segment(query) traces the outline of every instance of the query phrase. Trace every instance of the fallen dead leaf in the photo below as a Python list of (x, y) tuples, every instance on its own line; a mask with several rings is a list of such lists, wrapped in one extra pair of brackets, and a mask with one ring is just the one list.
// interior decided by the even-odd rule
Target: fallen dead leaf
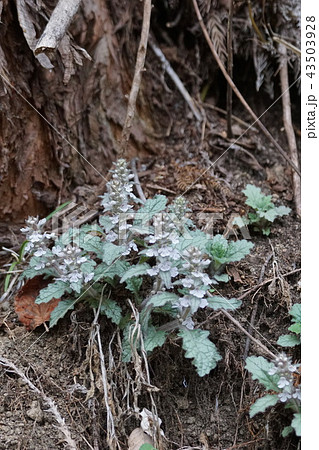
[(128, 439), (129, 450), (139, 450), (142, 445), (145, 444), (153, 444), (153, 442), (151, 438), (145, 433), (144, 433), (142, 428), (135, 428), (131, 433)]
[(33, 330), (37, 327), (43, 324), (50, 319), (51, 313), (62, 299), (53, 299), (46, 303), (36, 304), (35, 301), (41, 289), (45, 288), (49, 284), (50, 280), (48, 279), (45, 280), (43, 276), (36, 276), (26, 282), (24, 286), (19, 291), (15, 298), (14, 304), (16, 313), (17, 313), (19, 321), (24, 324), (27, 330)]

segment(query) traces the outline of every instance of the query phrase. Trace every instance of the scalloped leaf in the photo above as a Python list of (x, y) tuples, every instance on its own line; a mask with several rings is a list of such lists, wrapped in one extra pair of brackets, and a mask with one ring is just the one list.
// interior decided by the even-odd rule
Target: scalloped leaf
[(157, 330), (154, 326), (149, 326), (146, 333), (145, 332), (144, 343), (144, 347), (146, 351), (147, 352), (151, 352), (154, 348), (159, 347), (161, 347), (165, 342), (167, 334), (167, 332), (161, 330)]
[(157, 214), (164, 210), (166, 206), (167, 200), (166, 196), (160, 195), (155, 195), (152, 199), (148, 199), (143, 206), (139, 209), (135, 215), (134, 226), (144, 224)]
[(277, 383), (279, 379), (279, 374), (269, 375), (269, 370), (274, 367), (274, 364), (268, 361), (262, 357), (251, 356), (246, 359), (246, 363), (245, 368), (250, 371), (254, 380), (258, 380), (268, 390), (274, 390), (275, 392), (279, 392), (279, 387), (278, 389)]
[(209, 332), (205, 330), (194, 329), (196, 330), (181, 329), (178, 334), (183, 340), (183, 348), (186, 352), (184, 357), (193, 359), (192, 363), (194, 364), (197, 370), (198, 375), (202, 377), (207, 374), (216, 367), (218, 361), (222, 359), (220, 355), (217, 350), (216, 346), (208, 339)]
[(217, 310), (222, 308), (226, 310), (228, 309), (233, 310), (234, 310), (241, 306), (242, 302), (241, 301), (234, 298), (228, 299), (224, 297), (215, 295), (217, 296), (211, 296), (207, 297), (208, 307), (214, 309), (212, 310)]
[(254, 417), (257, 413), (263, 412), (269, 407), (276, 405), (278, 401), (278, 397), (279, 396), (275, 395), (268, 394), (258, 399), (250, 408), (249, 414), (250, 418)]
[(134, 277), (142, 276), (147, 274), (147, 270), (151, 268), (150, 267), (149, 264), (145, 263), (141, 264), (138, 264), (132, 267), (126, 271), (126, 272), (122, 277), (120, 281), (122, 283), (128, 279)]
[(125, 250), (125, 246), (118, 246), (110, 242), (104, 242), (103, 245), (103, 257), (102, 259), (106, 264), (110, 265), (114, 262), (113, 261), (120, 257)]
[(122, 310), (120, 306), (113, 300), (109, 299), (105, 299), (102, 304), (101, 307), (101, 312), (107, 316), (111, 321), (117, 325), (119, 325), (120, 322), (122, 318)]
[(163, 292), (165, 293), (160, 293), (153, 296), (148, 300), (148, 304), (152, 304), (154, 308), (155, 307), (159, 307), (164, 306), (167, 302), (173, 303), (177, 302), (179, 300), (179, 296), (173, 293), (167, 292)]
[(297, 436), (301, 436), (301, 413), (295, 413), (294, 415), (294, 419), (292, 420), (291, 425), (294, 429)]
[(77, 301), (72, 299), (68, 299), (66, 300), (61, 300), (57, 307), (53, 310), (51, 314), (49, 327), (51, 328), (56, 325), (57, 321), (63, 318), (68, 311), (74, 309), (74, 306), (76, 302)]
[(297, 345), (300, 345), (301, 342), (299, 336), (293, 335), (283, 335), (279, 337), (277, 341), (277, 344), (283, 347), (293, 347)]
[(36, 299), (35, 303), (37, 304), (46, 303), (50, 301), (52, 299), (59, 299), (63, 296), (65, 292), (71, 292), (71, 290), (67, 283), (66, 283), (62, 281), (56, 281), (52, 283), (51, 283), (46, 287), (40, 290), (39, 296)]

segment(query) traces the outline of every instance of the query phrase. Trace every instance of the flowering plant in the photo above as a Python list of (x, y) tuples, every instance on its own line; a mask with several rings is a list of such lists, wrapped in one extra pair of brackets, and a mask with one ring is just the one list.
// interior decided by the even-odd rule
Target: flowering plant
[[(242, 303), (235, 299), (229, 299), (208, 293), (214, 280), (207, 274), (211, 260), (206, 252), (211, 240), (209, 236), (197, 229), (188, 217), (189, 210), (183, 197), (178, 198), (167, 207), (167, 198), (159, 194), (140, 205), (141, 201), (133, 193), (133, 177), (124, 159), (119, 159), (115, 165), (112, 178), (106, 185), (106, 193), (100, 198), (103, 211), (97, 223), (83, 225), (79, 228), (70, 228), (59, 236), (44, 230), (47, 220), (29, 217), (22, 231), (26, 234), (27, 243), (25, 249), (26, 267), (22, 275), (25, 279), (41, 275), (50, 279), (48, 286), (40, 291), (35, 303), (43, 303), (67, 294), (68, 298), (61, 301), (51, 314), (50, 326), (55, 325), (59, 319), (81, 299), (87, 301), (92, 307), (100, 305), (100, 311), (123, 330), (123, 361), (130, 361), (130, 349), (129, 334), (134, 322), (125, 302), (112, 299), (113, 289), (125, 289), (130, 292), (140, 313), (139, 319), (144, 341), (144, 348), (148, 352), (163, 344), (169, 334), (181, 339), (186, 357), (191, 358), (200, 376), (209, 373), (221, 358), (216, 346), (208, 338), (209, 332), (198, 328), (195, 315), (199, 309), (235, 309)], [(251, 246), (247, 246), (241, 257), (248, 253)]]

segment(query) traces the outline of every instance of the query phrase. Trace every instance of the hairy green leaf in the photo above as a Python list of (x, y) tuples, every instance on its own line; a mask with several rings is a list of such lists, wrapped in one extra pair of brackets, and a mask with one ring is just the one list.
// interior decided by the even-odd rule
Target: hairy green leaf
[(103, 245), (103, 261), (107, 264), (112, 264), (115, 259), (120, 257), (125, 250), (125, 246), (119, 246), (115, 245), (110, 242), (104, 242)]
[(148, 304), (152, 304), (154, 308), (155, 307), (159, 307), (164, 306), (167, 302), (173, 303), (177, 302), (179, 298), (176, 294), (168, 292), (164, 292), (166, 293), (160, 293), (153, 296), (149, 299)]
[(254, 244), (244, 239), (233, 242), (234, 241), (227, 241), (224, 236), (220, 235), (215, 235), (207, 244), (206, 248), (210, 256), (216, 261), (220, 264), (227, 264), (227, 263), (239, 261), (249, 254), (251, 249), (254, 245)]
[(241, 306), (242, 302), (241, 301), (234, 298), (229, 299), (219, 296), (216, 295), (207, 297), (208, 307), (213, 308), (211, 309), (217, 310), (222, 308), (226, 310), (228, 309), (233, 310)]
[(121, 283), (122, 283), (128, 279), (134, 277), (143, 275), (147, 274), (147, 270), (151, 268), (150, 267), (149, 264), (145, 263), (141, 264), (138, 264), (134, 266), (133, 266), (125, 272), (121, 279)]
[(50, 319), (49, 327), (51, 328), (56, 325), (59, 319), (63, 318), (68, 311), (74, 309), (74, 306), (76, 302), (77, 301), (72, 299), (69, 299), (65, 300), (61, 300), (55, 309), (51, 312)]
[(301, 436), (301, 413), (295, 413), (294, 415), (294, 419), (292, 420), (291, 425), (294, 429), (297, 436)]
[(107, 316), (111, 321), (117, 325), (119, 324), (122, 318), (122, 310), (120, 306), (114, 301), (110, 299), (103, 299), (103, 301), (101, 307), (101, 312)]
[(254, 380), (258, 379), (257, 380), (264, 385), (267, 390), (273, 390), (279, 393), (279, 389), (277, 383), (279, 379), (279, 374), (269, 375), (268, 371), (275, 365), (262, 357), (251, 356), (246, 359), (246, 363), (245, 368), (250, 371)]
[(130, 291), (136, 295), (138, 295), (138, 294), (143, 282), (143, 278), (133, 277), (126, 280), (126, 288)]
[(287, 437), (293, 430), (293, 427), (289, 426), (288, 426), (284, 427), (284, 428), (281, 434), (283, 437)]
[(118, 260), (113, 263), (113, 264), (109, 266), (108, 264), (102, 263), (97, 266), (94, 271), (95, 272), (94, 281), (96, 281), (104, 278), (108, 278), (112, 279), (116, 276), (122, 277), (126, 271), (127, 271), (130, 266), (128, 262)]
[(293, 335), (283, 335), (279, 337), (277, 341), (277, 344), (283, 347), (293, 347), (297, 345), (300, 345), (301, 342), (299, 336)]
[(244, 190), (242, 192), (246, 195), (247, 199), (245, 203), (249, 206), (250, 206), (254, 209), (258, 210), (265, 211), (273, 207), (274, 206), (272, 202), (271, 201), (271, 195), (267, 196), (263, 194), (260, 188), (250, 184), (248, 184)]
[(165, 342), (167, 333), (166, 332), (161, 330), (157, 330), (154, 326), (149, 326), (146, 333), (144, 337), (144, 347), (146, 351), (147, 352), (151, 352), (154, 348), (159, 347), (161, 347), (164, 343)]
[(268, 394), (258, 399), (250, 408), (249, 414), (250, 418), (254, 417), (257, 413), (264, 412), (268, 407), (273, 406), (278, 402), (278, 397), (279, 396), (275, 395)]
[(144, 224), (151, 219), (151, 218), (165, 209), (167, 201), (166, 197), (162, 195), (157, 195), (153, 198), (147, 200), (143, 206), (139, 209), (135, 215), (134, 226), (142, 224)]
[(54, 298), (57, 299), (61, 298), (64, 294), (66, 292), (70, 292), (71, 290), (68, 285), (68, 284), (62, 281), (55, 281), (54, 283), (50, 283), (46, 288), (40, 290), (39, 296), (37, 298), (35, 302), (37, 304), (50, 302), (49, 301)]
[(221, 357), (217, 350), (216, 346), (208, 339), (209, 331), (196, 329), (195, 330), (181, 329), (178, 334), (183, 340), (183, 348), (186, 352), (185, 357), (194, 359), (192, 361), (196, 368), (199, 376), (203, 376), (209, 373), (212, 369), (216, 367), (217, 362), (221, 359)]
[(141, 450), (158, 450), (150, 444), (148, 443), (144, 444), (138, 449)]
[(103, 254), (103, 247), (101, 239), (99, 236), (96, 236), (85, 233), (80, 241), (80, 247), (84, 250), (88, 251), (89, 252), (93, 252), (100, 258), (102, 258)]

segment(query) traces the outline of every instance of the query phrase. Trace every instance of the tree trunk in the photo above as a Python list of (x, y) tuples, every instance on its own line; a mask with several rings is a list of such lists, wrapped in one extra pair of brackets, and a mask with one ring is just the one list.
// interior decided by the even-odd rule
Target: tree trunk
[[(0, 133), (1, 146), (0, 165), (0, 195), (3, 200), (0, 204), (0, 221), (3, 228), (12, 223), (22, 223), (28, 215), (44, 216), (63, 200), (70, 199), (79, 202), (95, 193), (95, 187), (101, 183), (116, 156), (118, 150), (134, 68), (138, 37), (131, 38), (133, 14), (140, 20), (143, 4), (138, 2), (108, 2), (104, 0), (83, 1), (66, 35), (66, 41), (62, 40), (57, 51), (49, 55), (53, 68), (49, 69), (42, 67), (31, 49), (41, 35), (57, 2), (48, 0), (41, 2), (36, 0), (11, 2), (5, 0), (0, 2), (1, 27), (0, 50), (0, 94), (1, 98)], [(133, 123), (132, 134), (127, 157), (145, 154), (151, 147), (150, 137), (145, 134), (142, 124), (147, 122), (137, 118)], [(148, 117), (147, 105), (143, 104), (138, 111), (140, 116)], [(85, 58), (81, 48), (86, 50), (92, 59)]]

